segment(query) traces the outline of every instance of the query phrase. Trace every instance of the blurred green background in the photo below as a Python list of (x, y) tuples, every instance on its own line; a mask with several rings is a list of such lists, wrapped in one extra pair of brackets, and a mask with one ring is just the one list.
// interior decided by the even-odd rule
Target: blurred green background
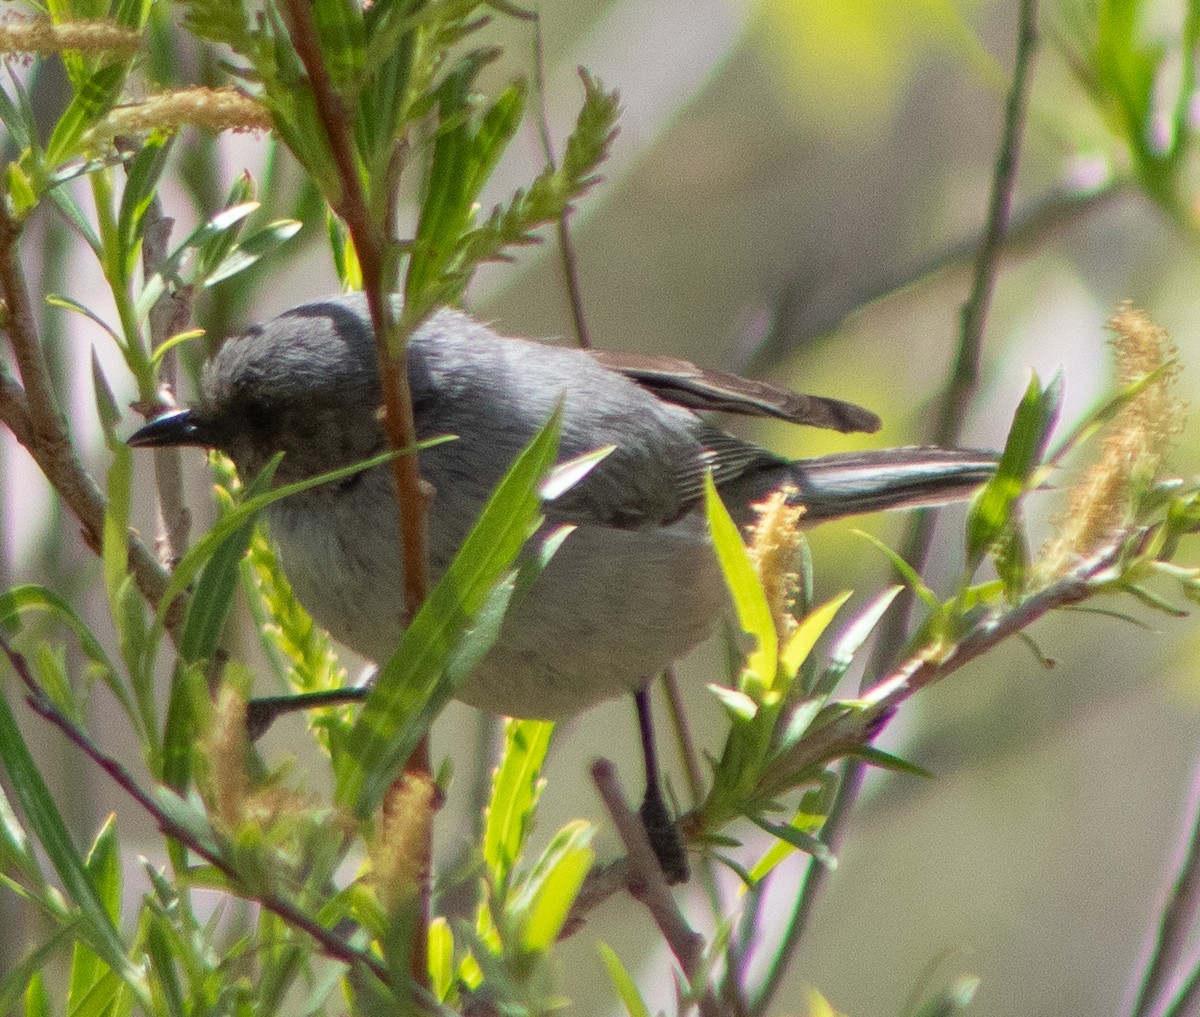
[[(910, 444), (927, 438), (934, 400), (948, 374), (971, 273), (962, 248), (983, 225), (1016, 31), (1016, 5), (1002, 0), (571, 0), (543, 8), (548, 114), (556, 138), (564, 137), (581, 94), (573, 69), (581, 63), (621, 91), (626, 109), (606, 183), (590, 194), (573, 220), (587, 319), (597, 346), (668, 353), (866, 404), (886, 420), (883, 433), (864, 440), (775, 426), (746, 434), (796, 456), (874, 444)], [(887, 731), (882, 744), (936, 773), (937, 780), (874, 776), (850, 824), (840, 861), (774, 1010), (798, 1014), (808, 984), (853, 1017), (897, 1014), (916, 985), (970, 972), (982, 978), (972, 1014), (1119, 1012), (1158, 913), (1193, 786), (1200, 720), (1197, 625), (1141, 612), (1153, 631), (1083, 614), (1058, 614), (1032, 631), (1052, 670), (1016, 641), (912, 700)], [(1195, 224), (1172, 222), (1136, 189), (1110, 187), (1129, 168), (1122, 149), (1071, 75), (1055, 37), (1072, 46), (1075, 3), (1047, 4), (1014, 208), (1018, 218), (1040, 214), (1003, 262), (987, 332), (984, 368), (962, 443), (998, 448), (1032, 368), (1044, 378), (1064, 367), (1068, 422), (1101, 396), (1109, 379), (1105, 323), (1123, 298), (1144, 307), (1180, 344), (1185, 398), (1200, 376), (1200, 294)], [(0, 583), (45, 577), (83, 590), (98, 571), (20, 448), (0, 434)], [(669, 963), (647, 916), (628, 900), (606, 904), (564, 952), (564, 991), (584, 1014), (617, 1012), (593, 939), (612, 943), (656, 1009), (671, 1006)], [(632, 797), (641, 778), (630, 703), (598, 707), (560, 732), (538, 823), (544, 836), (575, 815), (604, 820), (585, 767), (599, 753), (617, 760)], [(513, 335), (570, 336), (571, 324), (552, 242), (481, 274), (470, 292), (470, 309)], [(258, 279), (251, 306), (201, 308), (236, 327), (337, 287), (319, 223), (291, 260)], [(434, 756), (451, 755), (458, 780), (439, 827), (439, 852), (448, 858), (471, 839), (471, 790), (487, 734), (475, 713), (454, 705), (435, 733)], [(891, 580), (885, 560), (845, 525), (813, 535), (818, 596), (853, 587), (859, 607)], [(83, 830), (120, 805), (125, 835), (142, 819), (54, 737), (36, 738)], [(719, 664), (711, 646), (689, 659), (680, 674), (700, 743), (717, 746), (721, 710), (704, 688)], [(43, 288), (100, 301), (96, 269), (55, 249), (49, 234)], [(241, 135), (222, 140), (208, 171), (219, 193), (242, 168), (260, 171), (265, 140)], [(943, 519), (926, 579), (945, 593), (961, 568), (960, 511)], [(535, 124), (528, 123), (493, 185), (495, 198), (511, 191), (541, 161)], [(64, 364), (79, 365), (78, 400), (88, 406), (87, 351), (101, 340), (78, 319), (60, 321)], [(491, 74), (498, 83), (529, 65), (528, 26), (497, 23), (511, 50)], [(766, 921), (782, 923), (804, 865), (792, 858), (774, 887)], [(1184, 5), (1162, 3), (1142, 30), (1170, 47)], [(1194, 422), (1179, 439), (1170, 467), (1184, 476), (1200, 470)], [(1050, 491), (1029, 505), (1035, 539), (1048, 534), (1062, 499)], [(269, 734), (266, 752), (292, 751), (291, 720)], [(164, 193), (183, 229), (196, 216), (185, 195)], [(894, 544), (904, 521), (887, 517), (866, 524)], [(203, 515), (206, 488), (198, 455), (192, 501)], [(732, 907), (737, 879), (724, 873)], [(1056, 482), (1069, 487), (1077, 461)], [(605, 832), (600, 853), (618, 850)]]

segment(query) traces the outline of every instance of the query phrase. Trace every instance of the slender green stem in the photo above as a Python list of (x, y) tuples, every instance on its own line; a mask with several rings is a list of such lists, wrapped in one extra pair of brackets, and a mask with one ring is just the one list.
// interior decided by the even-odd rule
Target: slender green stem
[(1154, 1006), (1175, 974), (1186, 949), (1200, 909), (1200, 763), (1193, 779), (1190, 831), (1169, 898), (1163, 908), (1157, 933), (1136, 995), (1130, 1010), (1131, 1017), (1148, 1017), (1153, 1013), (1174, 1014), (1192, 1012), (1186, 1008), (1200, 990), (1200, 967), (1194, 972), (1169, 1009), (1157, 1011)]
[[(985, 327), (1008, 223), (1037, 45), (1037, 0), (1022, 0), (1018, 15), (1017, 48), (999, 150), (994, 169), (987, 221), (976, 259), (970, 293), (961, 310), (959, 342), (953, 368), (933, 432), (934, 444), (953, 444), (961, 430), (970, 399), (976, 387)], [(816, 900), (828, 879), (828, 869), (815, 860), (811, 860), (788, 923), (788, 933), (757, 990), (752, 993), (754, 1015), (765, 1013), (779, 988), (785, 970), (802, 938)], [(844, 763), (839, 791), (822, 833), (826, 843), (836, 852), (844, 832), (845, 820), (860, 792), (866, 766), (851, 759)], [(889, 660), (903, 644), (912, 598), (901, 596), (902, 603), (894, 606), (878, 638), (866, 675), (884, 673)], [(920, 571), (927, 554), (933, 530), (933, 512), (920, 512), (914, 517), (902, 556)]]

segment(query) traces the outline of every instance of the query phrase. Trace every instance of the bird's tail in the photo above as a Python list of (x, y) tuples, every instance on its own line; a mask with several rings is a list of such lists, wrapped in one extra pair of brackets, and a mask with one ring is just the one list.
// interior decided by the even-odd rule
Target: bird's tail
[(806, 506), (805, 524), (878, 511), (937, 505), (968, 498), (995, 473), (998, 458), (995, 454), (973, 450), (945, 449), (933, 446), (911, 446), (831, 455), (781, 465), (773, 487), (786, 483), (796, 488), (795, 501)]

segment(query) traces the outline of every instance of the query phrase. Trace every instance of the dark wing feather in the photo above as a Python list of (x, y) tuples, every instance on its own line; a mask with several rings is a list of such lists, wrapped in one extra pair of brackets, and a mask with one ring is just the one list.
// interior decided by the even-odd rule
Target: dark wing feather
[(682, 359), (605, 350), (588, 350), (589, 354), (604, 367), (624, 375), (665, 401), (699, 411), (723, 411), (747, 416), (772, 417), (798, 424), (845, 432), (875, 432), (882, 424), (875, 414), (854, 404), (830, 398), (801, 394), (760, 381), (702, 368)]

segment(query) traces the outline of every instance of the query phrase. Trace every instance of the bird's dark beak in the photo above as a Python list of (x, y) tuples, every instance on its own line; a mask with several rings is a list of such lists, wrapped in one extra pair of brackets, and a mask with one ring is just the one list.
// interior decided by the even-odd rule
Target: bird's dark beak
[(196, 446), (210, 448), (215, 446), (210, 431), (191, 409), (185, 409), (176, 411), (157, 417), (133, 433), (127, 440), (128, 446), (140, 448), (146, 447), (150, 448), (180, 446)]

